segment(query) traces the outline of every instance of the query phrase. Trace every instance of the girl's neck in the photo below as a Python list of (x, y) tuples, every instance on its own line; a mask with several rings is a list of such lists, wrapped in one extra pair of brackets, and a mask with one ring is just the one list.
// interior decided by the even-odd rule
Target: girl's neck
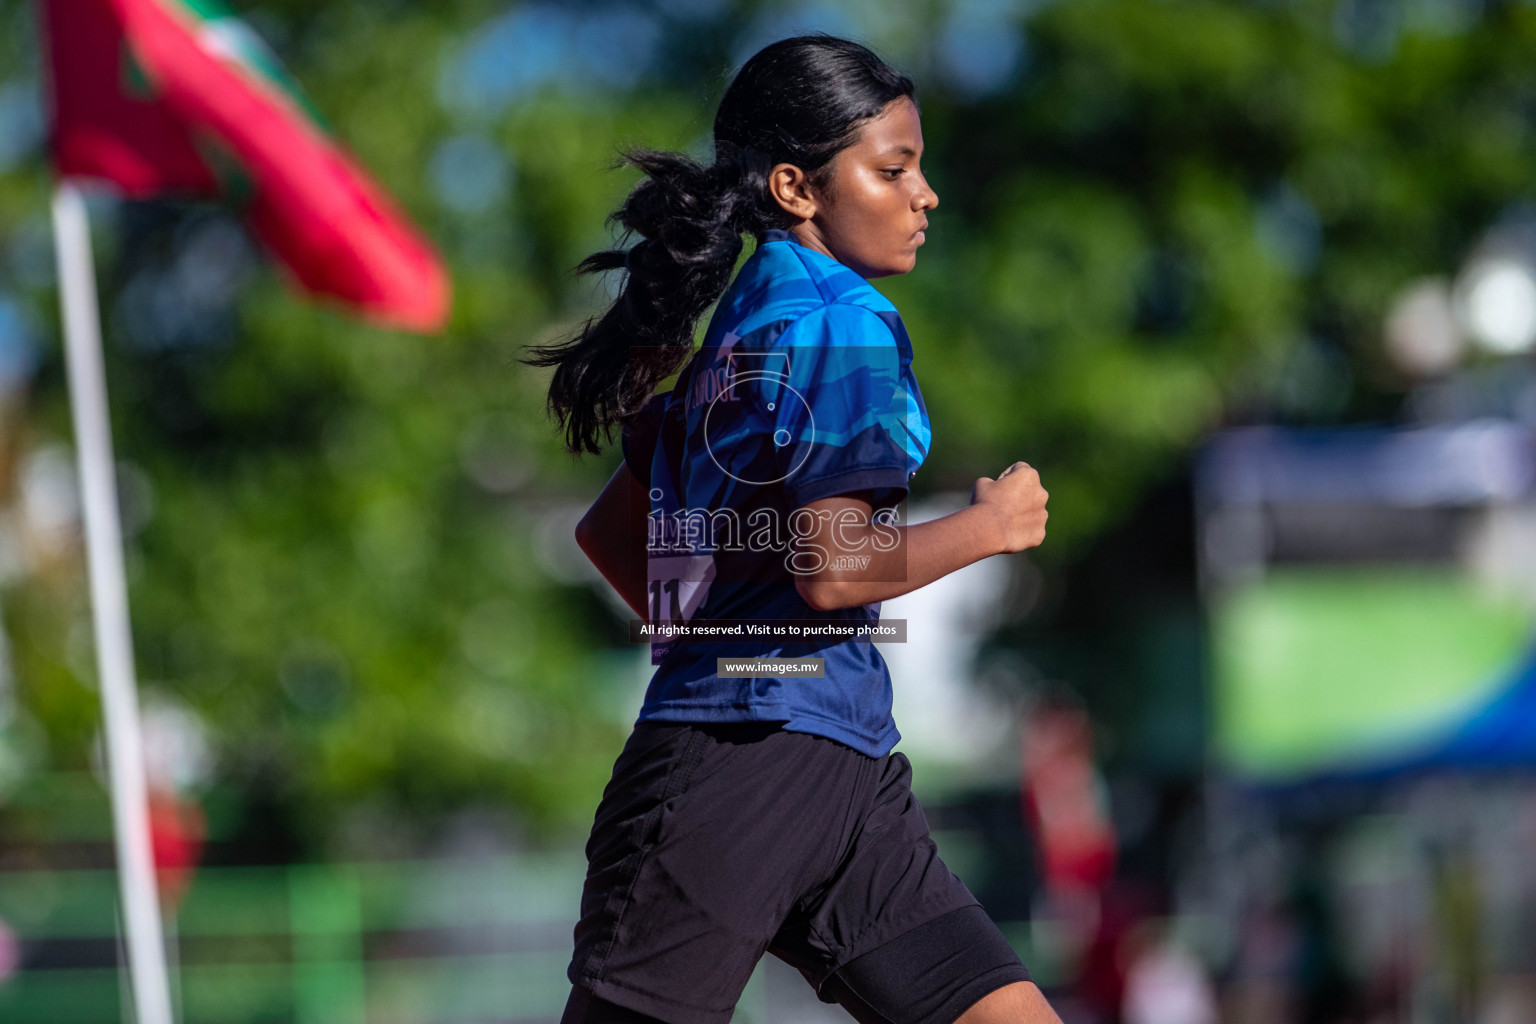
[(802, 246), (822, 254), (832, 259), (836, 259), (824, 241), (819, 230), (812, 220), (803, 220), (787, 231), (792, 239)]

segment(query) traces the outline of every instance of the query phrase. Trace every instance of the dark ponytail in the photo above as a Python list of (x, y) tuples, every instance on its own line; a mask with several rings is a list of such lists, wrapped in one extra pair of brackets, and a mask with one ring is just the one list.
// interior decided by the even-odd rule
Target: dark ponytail
[(643, 150), (628, 153), (624, 159), (647, 175), (610, 219), (624, 229), (624, 239), (641, 238), (632, 248), (602, 250), (581, 261), (578, 273), (626, 270), (624, 288), (612, 306), (565, 343), (531, 348), (530, 365), (555, 367), (548, 395), (548, 411), (560, 421), (571, 453), (597, 452), (611, 425), (637, 412), (658, 386), (691, 356), (694, 325), (725, 289), (748, 232), (760, 241), (767, 229), (791, 226), (791, 218), (768, 194), (768, 172), (778, 163), (793, 163), (819, 187), (833, 157), (856, 140), (858, 129), (896, 98), (915, 96), (914, 84), (860, 44), (830, 36), (801, 36), (772, 43), (747, 61), (723, 96), (714, 124), (715, 162), (709, 168), (680, 154)]

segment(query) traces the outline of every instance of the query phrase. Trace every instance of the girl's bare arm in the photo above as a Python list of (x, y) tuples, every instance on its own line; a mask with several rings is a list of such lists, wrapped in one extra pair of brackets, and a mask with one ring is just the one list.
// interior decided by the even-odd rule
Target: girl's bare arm
[(796, 577), (797, 591), (815, 610), (828, 611), (881, 601), (903, 595), (985, 557), (1039, 546), (1045, 535), (1047, 493), (1041, 485), (1037, 471), (1020, 461), (1007, 468), (996, 480), (984, 477), (975, 481), (971, 505), (945, 517), (909, 527), (884, 526), (871, 522), (872, 507), (867, 493), (834, 496), (809, 503), (798, 512), (797, 535), (804, 550), (813, 554), (800, 560), (808, 569)]
[[(984, 477), (975, 482), (971, 506), (939, 519), (903, 528), (872, 523), (872, 506), (866, 493), (824, 498), (804, 506), (795, 516), (799, 550), (822, 553), (820, 558), (801, 558), (811, 568), (795, 577), (797, 590), (814, 609), (826, 611), (886, 600), (907, 593), (983, 558), (1037, 546), (1044, 540), (1047, 495), (1035, 470), (1023, 463), (1014, 463), (995, 480)], [(642, 620), (648, 620), (646, 557), (648, 498), (641, 483), (623, 462), (575, 529), (577, 542), (593, 564)]]
[(642, 620), (648, 620), (646, 594), (647, 576), (646, 557), (649, 504), (646, 489), (622, 461), (605, 488), (577, 525), (575, 533), (577, 543), (593, 564)]

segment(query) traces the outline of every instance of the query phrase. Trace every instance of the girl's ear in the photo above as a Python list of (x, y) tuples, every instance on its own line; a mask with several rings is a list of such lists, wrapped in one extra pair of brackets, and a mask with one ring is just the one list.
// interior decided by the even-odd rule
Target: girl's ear
[(818, 203), (807, 176), (799, 167), (788, 163), (779, 163), (772, 168), (768, 177), (769, 192), (778, 205), (791, 215), (801, 220), (809, 220), (817, 213)]

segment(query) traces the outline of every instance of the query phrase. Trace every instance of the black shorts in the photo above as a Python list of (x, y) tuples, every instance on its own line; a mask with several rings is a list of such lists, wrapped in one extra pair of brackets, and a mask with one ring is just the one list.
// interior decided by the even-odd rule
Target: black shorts
[(758, 960), (766, 950), (799, 969), (824, 1001), (842, 1003), (857, 1019), (917, 1024), (947, 1024), (987, 993), (1030, 975), (970, 892), (939, 858), (922, 811), (910, 790), (910, 762), (899, 752), (875, 759), (830, 739), (760, 723), (709, 725), (646, 722), (636, 725), (605, 790), (586, 849), (589, 864), (569, 977), (574, 986), (603, 1000), (675, 1024), (725, 1024)]

